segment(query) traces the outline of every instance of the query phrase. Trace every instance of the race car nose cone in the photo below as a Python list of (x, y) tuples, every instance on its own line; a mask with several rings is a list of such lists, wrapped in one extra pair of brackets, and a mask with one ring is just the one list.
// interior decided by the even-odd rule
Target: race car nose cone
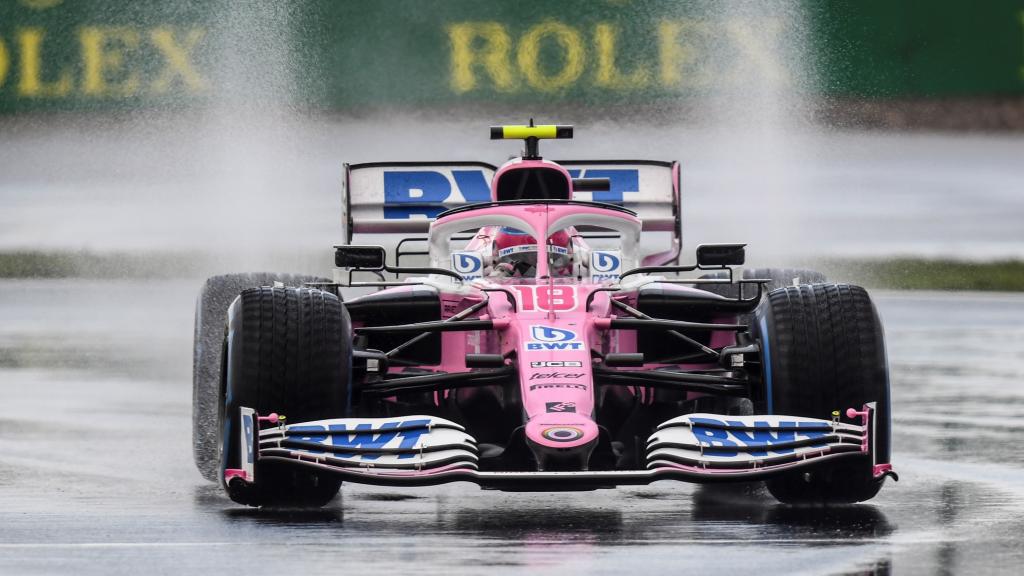
[(597, 425), (589, 418), (570, 412), (551, 412), (536, 416), (527, 423), (525, 432), (528, 443), (542, 469), (547, 469), (550, 463), (556, 461), (577, 464), (573, 468), (585, 470), (591, 453), (597, 442), (599, 433)]

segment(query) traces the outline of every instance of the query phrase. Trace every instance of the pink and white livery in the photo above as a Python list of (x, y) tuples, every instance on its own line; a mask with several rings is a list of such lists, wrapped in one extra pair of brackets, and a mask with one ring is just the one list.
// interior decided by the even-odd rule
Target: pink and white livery
[[(498, 168), (479, 162), (346, 164), (344, 202), (345, 245), (336, 247), (334, 281), (271, 274), (219, 276), (207, 282), (197, 308), (195, 439), (197, 464), (206, 476), (220, 481), (233, 501), (251, 505), (322, 505), (334, 496), (343, 481), (402, 486), (465, 481), (500, 490), (585, 490), (673, 479), (700, 483), (765, 480), (773, 495), (785, 502), (854, 502), (872, 499), (891, 472), (889, 383), (882, 329), (870, 298), (861, 287), (830, 283), (818, 272), (792, 269), (735, 270), (745, 262), (743, 243), (697, 246), (695, 264), (681, 265), (680, 169), (678, 163), (632, 160), (551, 162), (539, 156), (540, 139), (572, 137), (572, 127), (531, 125), (493, 127), (492, 138), (525, 139), (525, 153)], [(352, 245), (355, 234), (397, 237), (393, 260), (382, 246)], [(376, 288), (361, 296), (341, 300), (342, 288)]]

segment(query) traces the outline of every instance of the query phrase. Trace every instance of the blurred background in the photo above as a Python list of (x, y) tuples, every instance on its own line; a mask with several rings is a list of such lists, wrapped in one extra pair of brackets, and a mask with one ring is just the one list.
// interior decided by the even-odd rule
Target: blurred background
[(1021, 288), (1024, 284), (1024, 168), (1024, 5), (1018, 0), (995, 0), (970, 5), (959, 2), (712, 2), (602, 0), (561, 2), (395, 1), (210, 2), (5, 0), (0, 12), (0, 275), (200, 275), (214, 270), (274, 267), (321, 268), (330, 264), (330, 245), (339, 241), (341, 163), (380, 160), (481, 160), (499, 163), (517, 151), (512, 144), (487, 141), (490, 123), (558, 122), (577, 125), (576, 140), (547, 144), (546, 154), (555, 159), (637, 157), (682, 161), (685, 242), (748, 241), (754, 264), (812, 263), (863, 282), (898, 287)]
[[(621, 573), (639, 564), (651, 573), (713, 563), (734, 573), (1018, 573), (1024, 554), (1019, 537), (1024, 529), (1024, 388), (1024, 272), (1024, 0), (701, 1), (669, 0), (396, 0), (369, 2), (350, 0), (0, 0), (0, 526), (0, 552), (10, 573), (159, 573), (219, 566), (227, 552), (242, 566), (330, 573), (356, 551), (368, 571), (438, 573), (500, 572)], [(478, 160), (499, 164), (517, 151), (515, 142), (490, 142), (488, 125), (529, 121), (576, 125), (575, 140), (544, 142), (544, 156), (554, 159), (649, 158), (682, 162), (684, 263), (698, 243), (747, 241), (750, 266), (807, 266), (870, 287), (886, 328), (893, 387), (895, 464), (902, 478), (869, 504), (826, 512), (793, 510), (765, 500), (719, 501), (690, 486), (671, 483), (585, 494), (495, 494), (460, 485), (410, 491), (352, 486), (324, 513), (287, 515), (238, 510), (191, 465), (191, 359), (194, 300), (206, 275), (249, 270), (328, 274), (341, 233), (341, 185), (345, 161)]]

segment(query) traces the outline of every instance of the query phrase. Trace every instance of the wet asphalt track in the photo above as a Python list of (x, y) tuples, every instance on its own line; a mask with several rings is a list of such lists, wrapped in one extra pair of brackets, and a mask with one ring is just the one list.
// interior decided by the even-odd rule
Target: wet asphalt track
[(244, 567), (249, 573), (520, 574), (724, 573), (791, 574), (897, 573), (901, 574), (1020, 573), (1024, 553), (1024, 315), (1024, 295), (885, 293), (875, 295), (887, 330), (894, 382), (895, 465), (902, 478), (867, 505), (826, 509), (788, 508), (759, 495), (713, 495), (677, 482), (587, 493), (517, 494), (483, 491), (470, 484), (406, 490), (347, 486), (329, 508), (318, 512), (272, 513), (236, 507), (195, 472), (190, 453), (190, 381), (192, 305), (198, 280), (181, 281), (57, 282), (0, 281), (0, 574), (69, 573), (192, 574)]

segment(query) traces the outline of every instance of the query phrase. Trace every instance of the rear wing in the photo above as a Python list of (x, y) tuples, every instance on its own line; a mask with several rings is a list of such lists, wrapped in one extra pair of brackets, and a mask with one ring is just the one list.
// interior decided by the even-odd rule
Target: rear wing
[[(343, 207), (343, 233), (346, 243), (351, 243), (354, 234), (426, 234), (430, 223), (442, 211), (468, 204), (491, 201), (490, 185), (497, 168), (485, 162), (379, 162), (345, 165), (342, 193)], [(643, 223), (643, 231), (671, 232), (672, 244), (668, 250), (644, 258), (644, 265), (660, 265), (674, 262), (679, 254), (681, 238), (680, 177), (678, 162), (643, 160), (573, 160), (556, 162), (566, 168), (573, 178), (609, 178), (610, 191), (574, 192), (574, 199), (618, 204), (637, 212)]]

